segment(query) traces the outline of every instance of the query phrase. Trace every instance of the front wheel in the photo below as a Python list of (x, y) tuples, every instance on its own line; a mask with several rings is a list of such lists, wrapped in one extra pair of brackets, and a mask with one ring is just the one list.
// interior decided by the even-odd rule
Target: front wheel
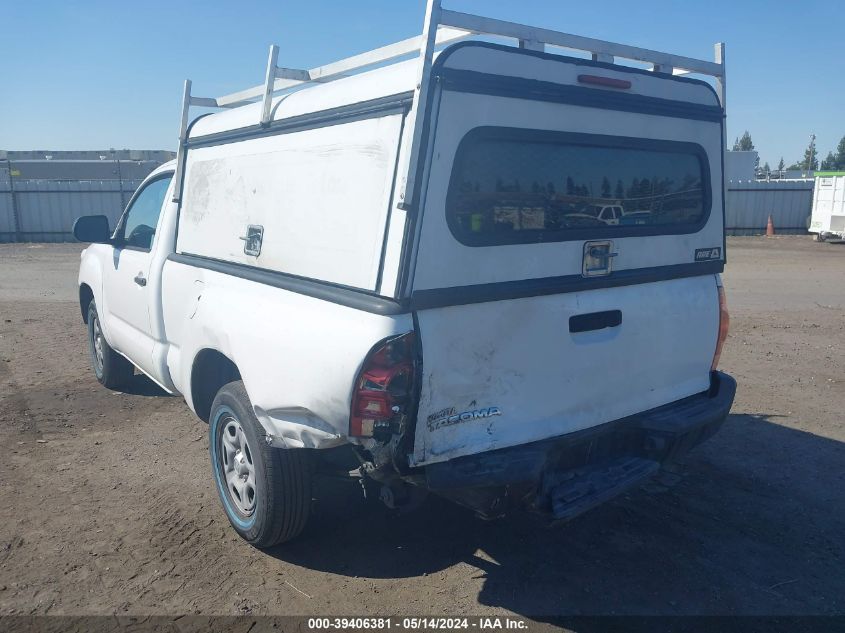
[(88, 331), (89, 354), (93, 370), (98, 381), (109, 389), (116, 389), (127, 384), (134, 375), (134, 367), (129, 361), (110, 347), (103, 334), (95, 302), (91, 300), (89, 304), (87, 321)]
[(255, 416), (242, 382), (237, 380), (222, 387), (215, 398), (211, 408), (209, 431), (209, 449), (212, 469), (217, 491), (229, 521), (242, 538), (256, 547), (265, 548), (293, 539), (303, 531), (310, 513), (312, 481), (309, 454), (305, 449), (278, 449), (267, 445), (265, 431)]

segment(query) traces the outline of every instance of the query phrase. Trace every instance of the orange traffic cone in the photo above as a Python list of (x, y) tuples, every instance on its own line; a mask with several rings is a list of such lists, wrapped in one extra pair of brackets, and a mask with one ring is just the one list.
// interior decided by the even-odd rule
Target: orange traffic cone
[(769, 237), (773, 237), (775, 233), (773, 223), (772, 217), (773, 216), (769, 215), (766, 230), (766, 236)]

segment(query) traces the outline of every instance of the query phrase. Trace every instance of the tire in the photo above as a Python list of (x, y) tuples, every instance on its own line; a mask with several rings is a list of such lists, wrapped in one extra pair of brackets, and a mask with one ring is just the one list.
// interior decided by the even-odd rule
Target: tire
[(94, 300), (89, 303), (87, 324), (88, 334), (89, 357), (96, 377), (101, 384), (110, 389), (117, 389), (127, 384), (134, 375), (134, 366), (125, 358), (112, 349), (107, 342), (102, 332), (98, 314)]
[(311, 511), (312, 474), (310, 455), (305, 449), (278, 449), (267, 445), (265, 431), (255, 416), (242, 382), (234, 381), (222, 387), (213, 401), (209, 421), (209, 452), (215, 486), (227, 517), (238, 534), (249, 543), (258, 548), (266, 548), (293, 539), (301, 533), (305, 527)]

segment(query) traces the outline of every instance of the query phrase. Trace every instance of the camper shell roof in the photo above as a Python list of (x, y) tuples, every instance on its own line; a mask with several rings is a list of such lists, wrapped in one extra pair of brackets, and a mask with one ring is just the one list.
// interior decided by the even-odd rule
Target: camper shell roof
[[(701, 80), (556, 54), (529, 51), (482, 41), (471, 41), (454, 44), (434, 54), (432, 75), (465, 72), (482, 73), (492, 68), (497, 69), (497, 75), (531, 81), (544, 81), (548, 76), (547, 66), (555, 64), (556, 83), (576, 84), (580, 73), (586, 68), (601, 69), (604, 76), (623, 77), (632, 84), (628, 94), (649, 96), (714, 107), (719, 107), (718, 97), (711, 85)], [(407, 60), (326, 83), (310, 84), (272, 99), (270, 123), (293, 120), (313, 114), (330, 112), (361, 104), (376, 103), (396, 97), (395, 101), (406, 100), (409, 106), (415, 86), (415, 60)], [(188, 138), (192, 140), (257, 126), (263, 103), (255, 102), (202, 116), (190, 128)], [(672, 88), (666, 88), (666, 80), (671, 80)], [(568, 69), (561, 69), (560, 63), (569, 65)]]

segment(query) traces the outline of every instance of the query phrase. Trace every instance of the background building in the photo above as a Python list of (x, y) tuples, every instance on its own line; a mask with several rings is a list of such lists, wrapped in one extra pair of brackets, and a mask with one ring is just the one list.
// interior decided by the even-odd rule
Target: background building
[(758, 155), (756, 151), (727, 151), (725, 158), (725, 177), (727, 182), (725, 206), (725, 230), (730, 235), (751, 235), (765, 233), (768, 217), (772, 218), (775, 229), (778, 233), (802, 234), (807, 232), (812, 206), (814, 183), (812, 178), (789, 178), (790, 172), (783, 173), (784, 178), (758, 178)]
[(0, 242), (52, 242), (73, 240), (71, 232), (73, 221), (81, 215), (106, 214), (113, 227), (129, 199), (145, 177), (158, 166), (176, 156), (173, 152), (156, 150), (110, 150), (96, 151), (0, 151)]

